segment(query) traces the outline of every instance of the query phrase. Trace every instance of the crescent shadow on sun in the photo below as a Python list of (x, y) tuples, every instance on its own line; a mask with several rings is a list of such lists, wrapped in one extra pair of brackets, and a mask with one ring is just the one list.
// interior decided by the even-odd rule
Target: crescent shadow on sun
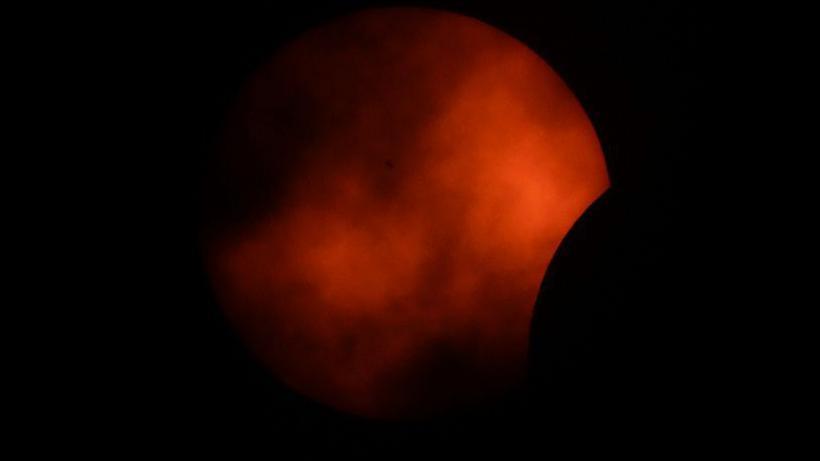
[(606, 335), (617, 334), (611, 332), (618, 301), (614, 295), (629, 276), (630, 266), (635, 259), (629, 250), (645, 228), (628, 205), (623, 193), (611, 187), (589, 206), (566, 234), (555, 253), (545, 273), (535, 304), (531, 321), (528, 362), (530, 380), (539, 385), (549, 387), (561, 381), (574, 379), (569, 374), (578, 373), (578, 366), (583, 354), (598, 353), (590, 350), (590, 342), (601, 345)]

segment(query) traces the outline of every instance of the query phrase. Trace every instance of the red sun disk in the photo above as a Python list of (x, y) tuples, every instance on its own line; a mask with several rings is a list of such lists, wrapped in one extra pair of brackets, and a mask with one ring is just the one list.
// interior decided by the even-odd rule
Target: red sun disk
[(480, 21), (451, 13), (421, 9), (398, 8), (363, 11), (312, 29), (283, 48), (250, 79), (232, 113), (215, 174), (219, 199), (231, 205), (229, 223), (209, 230), (206, 246), (210, 269), (221, 305), (251, 350), (284, 382), (300, 393), (344, 411), (375, 418), (403, 418), (423, 416), (488, 399), (521, 381), (525, 369), (529, 324), (540, 281), (558, 244), (582, 212), (609, 186), (606, 167), (596, 135), (580, 104), (554, 71), (525, 45)]

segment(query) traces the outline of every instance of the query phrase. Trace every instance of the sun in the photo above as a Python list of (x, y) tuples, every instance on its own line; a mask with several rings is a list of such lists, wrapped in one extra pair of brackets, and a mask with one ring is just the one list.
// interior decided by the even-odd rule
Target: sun
[(213, 167), (205, 250), (214, 287), (224, 312), (256, 357), (293, 390), (343, 411), (374, 418), (401, 419), (434, 414), (493, 398), (521, 381), (525, 372), (529, 325), (540, 282), (556, 248), (575, 221), (609, 185), (605, 162), (595, 131), (579, 102), (554, 70), (521, 42), (478, 20), (448, 12), (424, 9), (392, 8), (360, 11), (307, 31), (280, 50), (249, 79), (230, 116), (219, 156)]

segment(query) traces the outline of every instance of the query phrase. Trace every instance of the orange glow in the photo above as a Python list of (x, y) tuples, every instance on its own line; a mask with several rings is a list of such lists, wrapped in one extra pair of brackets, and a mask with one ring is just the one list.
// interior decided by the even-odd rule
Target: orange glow
[(363, 11), (313, 29), (280, 50), (248, 83), (232, 115), (215, 171), (215, 196), (227, 205), (213, 208), (206, 246), (213, 280), (224, 311), (257, 356), (292, 389), (342, 410), (371, 417), (398, 418), (426, 415), (489, 397), (520, 381), (525, 370), (529, 323), (540, 281), (559, 242), (582, 212), (609, 186), (606, 169), (596, 134), (579, 103), (553, 70), (522, 43), (475, 19), (433, 10), (398, 8)]

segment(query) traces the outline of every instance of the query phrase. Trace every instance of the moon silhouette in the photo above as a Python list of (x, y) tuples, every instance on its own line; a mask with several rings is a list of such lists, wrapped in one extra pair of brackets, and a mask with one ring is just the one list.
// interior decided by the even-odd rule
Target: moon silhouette
[(530, 322), (541, 279), (559, 243), (579, 216), (609, 185), (605, 162), (594, 129), (577, 99), (548, 64), (518, 40), (480, 21), (449, 12), (410, 8), (364, 10), (312, 28), (281, 48), (249, 78), (229, 115), (218, 153), (209, 170), (206, 192), (205, 253), (216, 296), (228, 319), (254, 355), (282, 381), (298, 393), (342, 411), (373, 418), (396, 419), (423, 417), (491, 399), (521, 382), (525, 374)]

